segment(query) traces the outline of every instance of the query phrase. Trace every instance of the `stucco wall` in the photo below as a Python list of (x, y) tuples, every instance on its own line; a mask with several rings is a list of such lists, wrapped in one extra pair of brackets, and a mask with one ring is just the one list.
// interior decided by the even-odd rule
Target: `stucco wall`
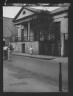
[[(64, 42), (65, 37), (64, 39), (64, 34), (61, 33), (68, 33), (68, 16), (67, 18), (68, 14), (67, 12), (64, 13), (60, 14), (53, 17), (54, 18), (54, 22), (60, 22), (58, 21), (62, 22), (60, 24), (60, 29), (61, 39), (60, 37), (61, 41), (61, 56), (64, 56), (64, 50), (65, 52), (64, 48), (65, 45)], [(68, 35), (67, 34), (65, 35), (67, 38), (68, 40)]]
[(12, 43), (13, 47), (14, 47), (14, 51), (18, 52), (22, 52), (22, 44), (25, 44), (25, 53), (31, 54), (30, 53), (29, 49), (31, 45), (33, 49), (33, 54), (39, 54), (39, 42), (37, 41), (33, 42), (18, 42)]
[(14, 50), (14, 51), (19, 52), (21, 52), (21, 43), (19, 42), (14, 42), (16, 43), (12, 43)]
[(30, 55), (30, 53), (29, 49), (31, 45), (33, 49), (33, 54), (39, 54), (39, 42), (37, 41), (33, 42), (25, 42), (25, 53), (29, 53)]
[(64, 14), (57, 15), (52, 18), (54, 18), (54, 22), (56, 22), (60, 21), (61, 23), (61, 24), (60, 27), (61, 25), (60, 29), (61, 33), (68, 33), (68, 18), (64, 16), (68, 16), (68, 14), (66, 13), (62, 13)]

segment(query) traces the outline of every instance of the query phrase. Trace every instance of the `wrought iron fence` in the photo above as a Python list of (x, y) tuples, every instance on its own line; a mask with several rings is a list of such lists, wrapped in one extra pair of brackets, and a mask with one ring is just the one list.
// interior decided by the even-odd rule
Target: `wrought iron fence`
[[(15, 42), (23, 42), (28, 41), (28, 37), (26, 36), (24, 36), (24, 38), (19, 37), (15, 37), (14, 43)], [(34, 41), (34, 37), (33, 36), (29, 36), (29, 41)]]
[(34, 41), (34, 37), (32, 36), (28, 37), (30, 38), (30, 41)]

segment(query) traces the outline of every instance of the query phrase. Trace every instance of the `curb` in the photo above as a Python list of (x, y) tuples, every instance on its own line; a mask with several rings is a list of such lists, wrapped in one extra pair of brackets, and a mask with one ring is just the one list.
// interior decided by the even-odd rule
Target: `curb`
[(45, 58), (41, 57), (43, 58), (32, 56), (21, 54), (11, 53), (14, 55), (18, 55), (27, 57), (40, 59), (49, 60), (56, 59), (54, 58)]

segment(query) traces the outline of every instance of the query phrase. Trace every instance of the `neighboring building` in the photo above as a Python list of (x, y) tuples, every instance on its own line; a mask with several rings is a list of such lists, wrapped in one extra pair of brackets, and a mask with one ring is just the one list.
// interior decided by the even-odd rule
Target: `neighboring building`
[(15, 32), (16, 32), (13, 22), (12, 23), (13, 18), (3, 17), (3, 39), (4, 45), (8, 45), (10, 43), (8, 42), (13, 42), (15, 38)]
[(14, 47), (14, 50), (20, 52), (25, 53), (29, 53), (29, 49), (31, 45), (33, 48), (33, 54), (41, 54), (45, 55), (62, 56), (68, 56), (68, 7), (65, 7), (59, 8), (51, 12), (47, 11), (39, 10), (27, 7), (22, 7), (20, 11), (18, 13), (13, 20), (14, 25), (18, 28), (18, 34), (16, 40), (17, 41), (13, 43)]

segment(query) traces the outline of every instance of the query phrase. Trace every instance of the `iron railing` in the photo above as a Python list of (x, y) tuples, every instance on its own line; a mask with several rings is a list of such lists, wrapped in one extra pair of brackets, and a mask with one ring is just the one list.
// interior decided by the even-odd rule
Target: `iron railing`
[[(14, 42), (23, 42), (28, 41), (28, 37), (26, 35), (24, 38), (16, 37), (15, 38)], [(34, 37), (33, 36), (29, 36), (29, 41), (34, 41)]]

